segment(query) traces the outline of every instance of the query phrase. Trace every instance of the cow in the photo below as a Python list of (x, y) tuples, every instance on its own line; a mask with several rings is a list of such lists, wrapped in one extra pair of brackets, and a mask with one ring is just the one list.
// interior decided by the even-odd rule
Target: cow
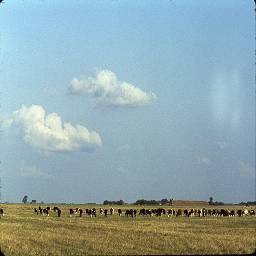
[(86, 209), (86, 214), (91, 217), (92, 217), (92, 210), (90, 209)]
[(122, 215), (122, 211), (119, 207), (118, 209), (118, 215), (121, 216)]
[(143, 215), (142, 216), (146, 215), (146, 211), (143, 207), (143, 209), (140, 209), (139, 214), (139, 215)]
[(134, 217), (134, 214), (133, 209), (129, 209), (131, 210), (126, 210), (125, 213), (126, 218), (127, 217), (132, 216), (130, 217)]
[(36, 213), (38, 216), (38, 212), (37, 208), (34, 208), (35, 215)]
[(114, 213), (114, 208), (110, 208), (110, 215), (113, 215)]
[(100, 208), (100, 215), (103, 215), (104, 211), (103, 208)]
[(166, 211), (162, 208), (157, 208), (159, 209), (155, 209), (154, 212), (156, 215), (157, 216), (161, 216), (161, 215), (166, 213)]
[(74, 210), (70, 208), (69, 213), (70, 213), (70, 217), (72, 217), (74, 213)]
[(255, 216), (255, 210), (250, 210), (249, 212), (250, 216)]
[(54, 205), (53, 211), (56, 212), (59, 208), (55, 206)]
[(243, 211), (243, 215), (248, 216), (249, 212), (248, 209), (244, 209)]
[(240, 209), (238, 211), (237, 209), (237, 214), (240, 218), (243, 214), (243, 211)]
[(49, 216), (49, 210), (46, 208), (44, 208), (43, 211), (43, 215), (45, 215)]
[(233, 216), (231, 217), (235, 216), (235, 211), (234, 210), (230, 210), (229, 215), (229, 216)]
[(58, 207), (57, 212), (57, 216), (60, 217), (61, 215), (61, 211)]
[(169, 217), (175, 215), (175, 211), (173, 209), (169, 209), (167, 212), (167, 216)]
[(183, 215), (182, 214), (182, 210), (180, 209), (178, 209), (176, 213), (176, 217)]
[(96, 217), (96, 208), (93, 208), (92, 211), (92, 216)]
[(195, 216), (195, 211), (196, 210), (193, 209), (189, 210), (188, 215), (189, 218), (191, 215), (191, 217)]
[(207, 210), (207, 215), (211, 216), (212, 214), (212, 210), (210, 209)]
[(80, 207), (78, 210), (79, 212), (79, 217), (82, 217), (83, 211)]
[(104, 209), (104, 214), (106, 218), (107, 216), (108, 210), (106, 209)]
[(0, 218), (3, 217), (4, 217), (4, 211), (1, 207), (0, 209)]

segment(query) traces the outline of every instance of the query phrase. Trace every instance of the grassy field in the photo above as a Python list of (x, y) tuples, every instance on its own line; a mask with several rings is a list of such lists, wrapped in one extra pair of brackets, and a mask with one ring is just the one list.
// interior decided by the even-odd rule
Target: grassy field
[[(76, 216), (69, 218), (69, 205), (58, 205), (62, 210), (62, 215), (59, 219), (53, 211), (49, 217), (34, 214), (33, 208), (39, 206), (27, 205), (18, 205), (4, 204), (0, 206), (5, 210), (6, 216), (0, 219), (0, 246), (5, 255), (104, 255), (121, 255), (150, 254), (154, 255), (167, 254), (241, 254), (254, 252), (256, 247), (256, 240), (255, 236), (256, 226), (256, 216), (238, 217), (181, 217), (173, 217), (161, 216), (128, 218), (124, 216), (120, 217), (116, 214), (108, 217), (100, 216), (96, 218), (91, 218), (87, 216), (80, 218)], [(83, 206), (72, 205), (72, 208), (79, 207), (85, 209), (93, 206), (81, 205)], [(132, 207), (130, 205), (123, 208), (128, 209)], [(138, 210), (139, 207), (132, 206)]]

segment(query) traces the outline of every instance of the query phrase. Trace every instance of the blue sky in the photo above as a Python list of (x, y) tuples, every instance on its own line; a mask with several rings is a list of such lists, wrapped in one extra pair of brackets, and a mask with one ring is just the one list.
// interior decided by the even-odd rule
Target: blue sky
[(177, 199), (208, 200), (211, 195), (217, 201), (236, 202), (255, 200), (255, 96), (254, 73), (254, 10), (253, 1), (122, 1), (5, 1), (0, 10), (1, 23), (0, 34), (0, 58), (1, 126), (1, 153), (2, 201), (19, 202), (26, 193), (32, 199), (48, 202), (98, 202), (122, 199), (128, 203), (141, 198), (150, 199), (172, 198)]

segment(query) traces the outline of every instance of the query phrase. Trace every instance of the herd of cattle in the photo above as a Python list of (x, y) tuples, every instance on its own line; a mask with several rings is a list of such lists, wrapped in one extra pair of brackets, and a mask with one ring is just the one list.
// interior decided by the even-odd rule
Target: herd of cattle
[[(106, 217), (109, 215), (114, 215), (116, 211), (118, 215), (121, 216), (123, 215), (127, 217), (146, 216), (161, 216), (163, 215), (169, 217), (174, 216), (178, 217), (179, 216), (195, 217), (196, 216), (200, 217), (211, 216), (240, 216), (238, 217), (247, 216), (256, 216), (256, 211), (251, 209), (240, 209), (236, 210), (220, 209), (208, 209), (204, 208), (198, 209), (163, 209), (165, 208), (147, 209), (143, 208), (138, 210), (136, 209), (129, 209), (125, 210), (119, 208), (115, 210), (114, 208), (106, 209), (101, 208), (97, 210), (96, 208), (87, 209), (75, 208), (76, 209), (70, 208), (69, 211), (69, 217), (76, 216), (82, 217), (83, 216), (96, 217), (97, 215), (101, 215)], [(34, 208), (34, 214), (41, 215), (50, 216), (50, 213), (54, 212), (56, 216), (61, 217), (62, 212), (60, 208), (56, 206), (43, 208), (40, 205), (38, 208)], [(4, 210), (0, 207), (0, 218), (4, 216)]]
[[(200, 217), (211, 216), (240, 216), (238, 217), (247, 216), (256, 216), (255, 210), (243, 209), (234, 210), (222, 209), (208, 209), (204, 208), (200, 209), (169, 209), (167, 210), (163, 208), (147, 209), (143, 208), (139, 210), (135, 209), (130, 209), (124, 210), (119, 208), (116, 210), (114, 208), (106, 209), (101, 208), (97, 210), (94, 208), (84, 210), (80, 208), (76, 208), (75, 209), (69, 208), (69, 217), (76, 216), (82, 217), (83, 215), (91, 217), (96, 217), (97, 213), (106, 217), (109, 215), (114, 215), (116, 211), (119, 216), (123, 215), (127, 217), (146, 216), (161, 216), (163, 215), (168, 217), (173, 216), (184, 216), (191, 217), (196, 216)], [(58, 217), (62, 216), (61, 215), (61, 210), (56, 206), (52, 208), (49, 207), (45, 208), (41, 208), (39, 205), (39, 209), (35, 208), (34, 209), (35, 214), (40, 214), (49, 216), (51, 211), (56, 212)]]

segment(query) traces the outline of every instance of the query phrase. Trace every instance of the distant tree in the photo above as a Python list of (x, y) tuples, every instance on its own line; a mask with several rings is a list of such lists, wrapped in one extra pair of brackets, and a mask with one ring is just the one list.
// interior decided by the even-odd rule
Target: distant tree
[(138, 199), (140, 200), (138, 200), (133, 204), (138, 205), (159, 205), (160, 203), (160, 201), (152, 200)]
[(170, 203), (168, 202), (170, 201), (166, 198), (163, 199), (162, 198), (160, 202), (162, 205)]
[(103, 202), (103, 205), (123, 205), (126, 203), (122, 200), (114, 201), (110, 201), (106, 200)]
[(22, 200), (22, 201), (25, 205), (28, 201), (28, 197), (29, 196), (25, 195)]
[(216, 201), (212, 204), (215, 205), (224, 205), (224, 202), (219, 201), (221, 202), (217, 201)]
[(120, 205), (124, 205), (126, 203), (122, 200), (120, 200), (116, 202), (118, 203), (116, 204)]
[(213, 201), (213, 197), (210, 197), (209, 199), (209, 203), (208, 201), (209, 205), (213, 205), (214, 204)]

